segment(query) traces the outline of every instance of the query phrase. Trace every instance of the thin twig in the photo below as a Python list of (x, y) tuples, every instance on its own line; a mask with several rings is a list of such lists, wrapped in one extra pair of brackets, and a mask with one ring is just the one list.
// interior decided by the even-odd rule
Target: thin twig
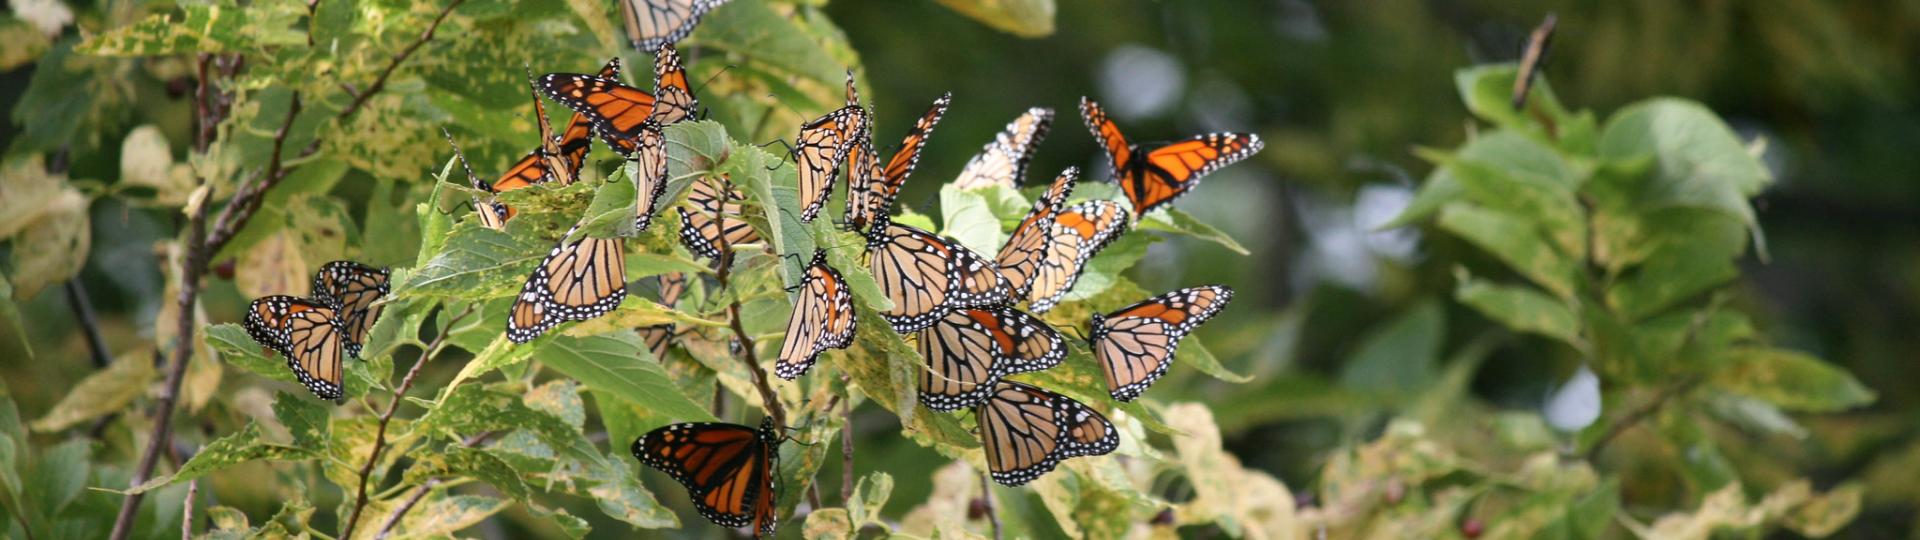
[[(149, 479), (163, 450), (171, 445), (172, 418), (187, 365), (193, 350), (195, 304), (200, 285), (200, 278), (206, 267), (205, 261), (209, 254), (204, 238), (206, 234), (206, 204), (204, 200), (190, 213), (185, 244), (187, 250), (180, 262), (178, 273), (181, 280), (179, 294), (175, 300), (178, 311), (172, 352), (166, 382), (154, 415), (154, 426), (145, 450), (130, 480), (130, 486), (139, 486)], [(130, 532), (144, 493), (135, 492), (125, 496), (110, 536), (111, 540), (125, 540)]]
[(211, 252), (217, 252), (241, 230), (258, 209), (264, 200), (264, 194), (287, 176), (283, 156), (285, 142), (302, 107), (302, 95), (297, 91), (292, 94), (284, 121), (275, 134), (267, 168), (252, 181), (244, 183), (218, 217), (213, 233), (208, 237), (207, 243), (212, 247)]
[(455, 7), (460, 5), (466, 0), (454, 0), (441, 10), (434, 20), (418, 39), (394, 55), (375, 80), (365, 91), (354, 94), (354, 100), (337, 116), (341, 119), (345, 119), (356, 112), (374, 95), (381, 91), (396, 68), (407, 59), (418, 49), (433, 38), (435, 32)]
[(1626, 431), (1660, 410), (1667, 403), (1697, 386), (1705, 379), (1696, 375), (1663, 389), (1653, 398), (1639, 407), (1630, 411), (1613, 423), (1608, 428), (1593, 444), (1585, 454), (1584, 460), (1592, 462), (1608, 444)]
[[(840, 490), (841, 502), (843, 507), (847, 507), (852, 496), (854, 488), (854, 438), (852, 416), (853, 402), (850, 398), (845, 400), (842, 406), (843, 423), (842, 430), (842, 451), (843, 456), (842, 473), (842, 484)], [(847, 380), (847, 376), (843, 375), (843, 380)]]
[(183, 516), (181, 524), (181, 535), (182, 540), (192, 540), (193, 511), (197, 494), (197, 480), (189, 480), (188, 491), (183, 504)]
[[(720, 256), (717, 262), (716, 280), (721, 288), (727, 290), (731, 297), (727, 310), (730, 326), (743, 351), (743, 360), (749, 369), (756, 387), (761, 396), (768, 415), (772, 417), (776, 430), (783, 430), (787, 426), (785, 410), (769, 383), (767, 375), (758, 362), (754, 342), (742, 325), (737, 291), (731, 289), (730, 282), (733, 253), (725, 234), (718, 234)], [(720, 203), (715, 205), (713, 220), (717, 227), (723, 225), (723, 209), (734, 191), (730, 181), (722, 176), (722, 188), (720, 192)]]
[(993, 540), (1001, 540), (1003, 536), (1002, 531), (1002, 525), (996, 511), (992, 491), (992, 483), (987, 472), (983, 471), (978, 475), (982, 491), (981, 498), (984, 508), (984, 513), (991, 526)]
[[(412, 509), (433, 489), (441, 483), (440, 478), (432, 478), (420, 486), (398, 507), (393, 511), (383, 523), (375, 538), (378, 540), (387, 538), (403, 517)], [(462, 441), (461, 446), (471, 448), (476, 446), (494, 433), (492, 432), (483, 432)]]
[(395, 388), (393, 398), (381, 416), (376, 431), (376, 437), (366, 462), (359, 471), (359, 481), (354, 504), (343, 525), (339, 538), (345, 539), (352, 538), (352, 532), (367, 503), (367, 487), (373, 470), (378, 462), (386, 441), (385, 436), (386, 430), (408, 390), (412, 387), (417, 376), (425, 364), (438, 354), (447, 342), (447, 337), (458, 323), (474, 311), (473, 305), (469, 305), (466, 309), (449, 320), (445, 326), (423, 349), (418, 359), (403, 378), (399, 386)]
[(106, 368), (111, 362), (111, 355), (98, 328), (97, 320), (84, 287), (77, 276), (66, 282), (65, 289), (69, 305), (87, 340), (91, 358), (96, 368)]

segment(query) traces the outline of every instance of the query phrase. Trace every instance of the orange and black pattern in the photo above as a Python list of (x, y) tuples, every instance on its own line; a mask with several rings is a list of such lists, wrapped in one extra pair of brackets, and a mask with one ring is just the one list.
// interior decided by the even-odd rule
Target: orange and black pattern
[(889, 212), (899, 190), (915, 168), (934, 128), (943, 116), (951, 101), (951, 92), (937, 99), (909, 131), (896, 151), (883, 168), (880, 164), (869, 137), (859, 146), (851, 169), (846, 214), (846, 222), (853, 230), (864, 230), (874, 219), (875, 215)]
[(1133, 205), (1133, 216), (1139, 217), (1189, 192), (1203, 175), (1252, 155), (1263, 148), (1263, 142), (1257, 135), (1237, 133), (1214, 133), (1199, 135), (1186, 140), (1143, 147), (1129, 144), (1119, 129), (1096, 103), (1084, 97), (1081, 102), (1081, 111), (1088, 128), (1105, 149), (1111, 166), (1109, 177), (1126, 195)]
[(1065, 396), (1033, 386), (1002, 380), (975, 410), (986, 463), (993, 480), (1008, 486), (1019, 486), (1050, 472), (1064, 459), (1108, 454), (1118, 448), (1118, 431), (1105, 417), (1081, 403)]
[(695, 255), (716, 259), (720, 257), (723, 244), (727, 247), (760, 242), (761, 238), (758, 234), (742, 216), (742, 206), (737, 202), (745, 199), (745, 194), (737, 190), (730, 190), (727, 201), (722, 203), (720, 196), (722, 190), (712, 179), (702, 178), (693, 181), (687, 196), (687, 205), (677, 208), (681, 222), (680, 237), (684, 246)]
[(893, 308), (880, 314), (899, 333), (915, 332), (930, 326), (953, 308), (979, 307), (1003, 304), (1008, 301), (1008, 284), (991, 261), (973, 252), (950, 238), (944, 238), (913, 227), (893, 223), (886, 215), (879, 215), (868, 236), (869, 269), (881, 290), (893, 303)]
[(777, 498), (778, 446), (780, 441), (768, 416), (758, 430), (742, 425), (726, 423), (679, 423), (656, 429), (635, 440), (630, 449), (639, 461), (672, 477), (686, 487), (695, 509), (704, 517), (724, 527), (750, 527), (756, 537), (772, 536), (776, 527), (775, 502)]
[(1101, 367), (1113, 398), (1120, 401), (1132, 401), (1168, 370), (1181, 339), (1223, 309), (1234, 294), (1229, 287), (1214, 285), (1175, 290), (1104, 315), (1097, 313), (1092, 315), (1088, 339), (1097, 363)]
[(1035, 107), (1029, 109), (1013, 121), (966, 164), (953, 183), (959, 189), (973, 189), (993, 185), (1015, 187), (1024, 180), (1026, 169), (1039, 145), (1048, 133), (1054, 114), (1052, 109)]
[(1051, 238), (1049, 232), (1054, 219), (1073, 189), (1078, 173), (1077, 168), (1069, 167), (1062, 172), (1050, 186), (1034, 203), (1030, 211), (1014, 229), (996, 257), (995, 262), (1000, 273), (1009, 282), (1010, 296), (1016, 301), (1025, 300), (1033, 285), (1033, 280), (1049, 251)]
[(529, 277), (510, 309), (506, 334), (511, 342), (520, 343), (532, 341), (561, 322), (585, 320), (601, 316), (617, 308), (626, 295), (624, 242), (619, 238), (600, 239), (583, 236), (568, 242), (580, 228), (576, 225), (566, 233)]
[(943, 412), (957, 410), (978, 404), (1002, 377), (1013, 374), (1049, 369), (1059, 364), (1067, 354), (1065, 342), (1058, 332), (1032, 316), (1011, 308), (1000, 307), (989, 309), (962, 309), (949, 312), (935, 324), (916, 335), (916, 349), (925, 360), (927, 369), (921, 374), (919, 400), (930, 409)]
[(539, 86), (545, 94), (588, 118), (603, 141), (621, 155), (631, 158), (640, 145), (641, 131), (652, 118), (656, 100), (653, 94), (620, 83), (617, 79), (575, 73), (552, 73), (540, 77)]
[(657, 52), (655, 66), (655, 104), (651, 114), (654, 121), (661, 125), (669, 125), (694, 118), (698, 113), (699, 105), (676, 50), (671, 44), (665, 44)]
[(359, 358), (368, 332), (384, 307), (376, 303), (389, 293), (389, 274), (387, 270), (373, 268), (351, 261), (342, 260), (324, 264), (316, 274), (312, 287), (312, 297), (331, 306), (344, 333), (345, 351), (354, 358)]
[(344, 369), (343, 365), (345, 329), (337, 321), (335, 310), (324, 302), (278, 295), (259, 298), (251, 303), (244, 325), (253, 339), (262, 345), (283, 355), (289, 368), (300, 382), (318, 398), (335, 401), (342, 396)]
[(628, 39), (635, 49), (650, 52), (680, 40), (692, 32), (701, 17), (709, 11), (726, 3), (731, 0), (618, 0)]
[(852, 344), (857, 325), (853, 311), (852, 296), (840, 272), (827, 264), (824, 250), (816, 249), (813, 258), (805, 270), (788, 324), (782, 347), (775, 364), (775, 374), (784, 379), (793, 380), (806, 373), (814, 364), (821, 353), (828, 349), (845, 348)]

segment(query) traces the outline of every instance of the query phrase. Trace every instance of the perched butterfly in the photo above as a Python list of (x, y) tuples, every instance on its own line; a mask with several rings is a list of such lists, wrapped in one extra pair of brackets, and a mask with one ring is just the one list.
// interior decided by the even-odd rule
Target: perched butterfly
[(1006, 279), (999, 274), (993, 263), (950, 238), (944, 238), (913, 227), (892, 223), (889, 216), (878, 215), (868, 236), (869, 268), (881, 290), (893, 303), (893, 308), (881, 314), (897, 332), (906, 333), (924, 329), (943, 317), (949, 309), (998, 305), (1008, 302), (1009, 287)]
[(768, 416), (757, 429), (728, 423), (681, 423), (658, 428), (635, 440), (630, 450), (639, 461), (665, 473), (684, 485), (697, 511), (712, 522), (727, 527), (751, 527), (756, 536), (772, 536), (775, 531), (779, 439)]
[(634, 49), (650, 52), (680, 40), (692, 31), (702, 16), (709, 11), (726, 3), (731, 0), (618, 0), (628, 37)]
[(592, 319), (616, 309), (626, 295), (625, 248), (621, 238), (600, 239), (583, 236), (568, 242), (579, 229), (577, 224), (566, 233), (529, 277), (510, 309), (507, 324), (507, 336), (513, 343), (524, 343), (535, 339), (561, 322)]
[(677, 208), (681, 221), (680, 235), (683, 243), (695, 255), (717, 259), (721, 256), (721, 245), (731, 246), (761, 242), (761, 238), (742, 217), (740, 204), (732, 201), (745, 200), (745, 195), (736, 189), (731, 191), (727, 201), (723, 204), (720, 199), (721, 188), (710, 179), (702, 178), (693, 182), (687, 198), (689, 205)]
[(1112, 397), (1122, 402), (1133, 400), (1166, 372), (1171, 363), (1180, 340), (1226, 306), (1234, 292), (1225, 286), (1203, 286), (1177, 290), (1155, 297), (1105, 315), (1093, 314), (1088, 339), (1096, 360), (1105, 375)]
[(622, 84), (618, 79), (571, 73), (551, 73), (540, 77), (539, 86), (545, 94), (588, 118), (603, 141), (621, 155), (631, 159), (641, 146), (643, 131), (652, 120), (656, 102), (654, 94)]
[[(576, 181), (591, 148), (592, 129), (590, 120), (585, 116), (577, 113), (573, 115), (565, 132), (559, 135), (554, 134), (542, 101), (536, 93), (533, 100), (541, 144), (515, 163), (499, 178), (491, 183), (480, 180), (449, 133), (447, 137), (460, 160), (474, 188), (496, 195), (535, 184), (549, 182), (567, 185)], [(490, 199), (475, 201), (482, 225), (494, 229), (501, 229), (516, 212), (510, 207)], [(617, 77), (620, 70), (619, 59), (615, 57), (599, 71), (602, 77)]]
[(649, 121), (642, 125), (630, 157), (636, 164), (633, 180), (635, 186), (636, 200), (634, 229), (641, 231), (648, 229), (657, 210), (659, 201), (666, 191), (669, 174), (665, 136), (659, 123)]
[(320, 399), (338, 400), (342, 395), (344, 343), (347, 331), (336, 319), (336, 311), (325, 302), (278, 295), (259, 298), (251, 303), (244, 325), (253, 339), (261, 344), (282, 354), (296, 378)]
[(1064, 459), (1108, 454), (1118, 448), (1118, 431), (1103, 415), (1072, 399), (1037, 387), (1010, 381), (1001, 381), (975, 410), (986, 462), (993, 480), (1008, 486), (1022, 485), (1051, 471)]
[(927, 373), (921, 373), (919, 399), (930, 409), (944, 412), (977, 405), (1003, 376), (1046, 369), (1056, 366), (1065, 358), (1067, 351), (1063, 338), (1053, 329), (1034, 317), (1011, 308), (1001, 307), (989, 309), (962, 309), (949, 312), (935, 324), (917, 333), (916, 349), (927, 363)]
[(825, 250), (816, 249), (801, 281), (782, 347), (775, 365), (775, 372), (780, 378), (791, 380), (803, 375), (814, 365), (819, 354), (830, 348), (845, 348), (852, 344), (856, 325), (851, 294), (840, 272), (827, 264)]
[(359, 358), (368, 332), (384, 308), (375, 303), (389, 293), (389, 274), (387, 270), (373, 268), (351, 261), (333, 261), (322, 266), (316, 274), (312, 288), (312, 295), (315, 299), (332, 306), (345, 333), (344, 348), (351, 357)]
[(873, 147), (870, 136), (858, 146), (851, 170), (846, 215), (847, 222), (854, 230), (863, 230), (873, 219), (874, 215), (888, 212), (900, 189), (917, 164), (920, 155), (935, 126), (941, 119), (951, 100), (950, 92), (935, 101), (909, 131), (896, 151), (884, 167), (880, 166), (877, 153), (873, 152)]
[(1049, 187), (1034, 203), (1030, 211), (1014, 229), (996, 257), (995, 262), (1000, 274), (1009, 281), (1011, 299), (1018, 301), (1026, 298), (1036, 275), (1049, 250), (1051, 237), (1049, 233), (1054, 218), (1073, 189), (1078, 173), (1077, 168), (1069, 167), (1063, 171)]
[(802, 125), (792, 151), (792, 157), (797, 166), (801, 213), (799, 217), (802, 222), (810, 222), (817, 217), (830, 196), (840, 168), (853, 148), (862, 144), (868, 136), (868, 112), (857, 104), (853, 73), (849, 70), (847, 81), (848, 105)]
[[(641, 327), (636, 330), (641, 336), (656, 360), (664, 360), (672, 339), (676, 334), (675, 324), (665, 324)], [(688, 287), (688, 276), (682, 272), (669, 272), (658, 277), (660, 296), (659, 304), (671, 308), (676, 307), (679, 300)]]
[(1035, 267), (1036, 272), (1029, 283), (1031, 287), (1024, 297), (1028, 299), (1030, 308), (1037, 313), (1044, 313), (1056, 306), (1077, 281), (1089, 260), (1126, 230), (1131, 220), (1125, 205), (1114, 201), (1097, 200), (1078, 203), (1062, 209), (1054, 215), (1048, 229), (1047, 251)]
[(971, 189), (992, 185), (1014, 187), (1023, 181), (1026, 169), (1040, 143), (1047, 134), (1055, 112), (1051, 109), (1035, 107), (1029, 109), (1013, 121), (966, 164), (953, 183), (959, 189)]
[(1105, 149), (1110, 161), (1110, 180), (1119, 186), (1133, 204), (1133, 216), (1140, 217), (1190, 191), (1202, 176), (1252, 155), (1263, 148), (1263, 143), (1257, 135), (1236, 133), (1214, 133), (1199, 135), (1185, 140), (1142, 147), (1130, 144), (1097, 103), (1083, 97), (1080, 110), (1088, 127)]
[(670, 43), (661, 47), (656, 55), (655, 70), (655, 104), (651, 115), (653, 120), (662, 125), (668, 125), (694, 118), (698, 111), (699, 105), (674, 47)]

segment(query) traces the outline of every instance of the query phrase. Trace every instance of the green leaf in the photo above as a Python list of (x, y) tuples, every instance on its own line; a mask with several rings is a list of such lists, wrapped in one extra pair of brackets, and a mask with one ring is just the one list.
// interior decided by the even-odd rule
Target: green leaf
[[(453, 298), (468, 300), (511, 295), (517, 293), (533, 266), (547, 254), (555, 239), (535, 239), (530, 235), (519, 235), (482, 227), (473, 219), (455, 225), (445, 241), (445, 248), (426, 263), (407, 275), (408, 281), (394, 283), (389, 302), (416, 297)], [(509, 222), (510, 231), (523, 222), (521, 217)]]
[[(1455, 84), (1467, 108), (1474, 114), (1484, 120), (1503, 127), (1525, 129), (1545, 137), (1548, 129), (1540, 125), (1534, 117), (1513, 107), (1513, 91), (1519, 68), (1516, 64), (1504, 63), (1470, 67), (1455, 71)], [(1537, 75), (1527, 97), (1527, 110), (1544, 112), (1557, 125), (1569, 116), (1544, 77)]]
[(1635, 104), (1616, 112), (1607, 122), (1596, 145), (1601, 159), (1626, 160), (1651, 156), (1656, 164), (1648, 182), (1640, 187), (1633, 202), (1638, 212), (1649, 213), (1671, 208), (1696, 208), (1723, 213), (1739, 221), (1757, 239), (1762, 238), (1755, 214), (1746, 199), (1757, 194), (1773, 181), (1772, 175), (1720, 118), (1699, 103), (1673, 98), (1659, 98)]
[(876, 471), (859, 480), (847, 505), (850, 519), (856, 528), (864, 528), (869, 525), (886, 526), (881, 512), (892, 492), (894, 484), (892, 476), (884, 471)]
[(153, 15), (142, 21), (94, 36), (79, 45), (76, 50), (87, 54), (105, 56), (165, 56), (198, 53), (235, 52), (250, 46), (243, 34), (243, 29), (249, 24), (247, 16), (250, 10), (228, 6), (205, 4), (188, 4), (179, 7), (185, 11), (176, 22), (174, 14), (166, 13)]
[(604, 513), (636, 527), (650, 529), (676, 528), (680, 526), (678, 519), (671, 511), (662, 506), (640, 482), (631, 465), (631, 458), (616, 455), (613, 459), (606, 459), (595, 473), (601, 483), (588, 489), (588, 493)]
[(1543, 335), (1576, 346), (1580, 343), (1579, 332), (1580, 322), (1572, 310), (1559, 300), (1529, 287), (1502, 285), (1475, 279), (1463, 270), (1456, 270), (1457, 286), (1454, 293), (1456, 300), (1476, 310), (1485, 316), (1513, 329)]
[(486, 451), (457, 445), (453, 445), (432, 453), (422, 453), (415, 464), (408, 469), (402, 482), (410, 484), (423, 484), (430, 478), (451, 478), (470, 477), (486, 483), (518, 502), (527, 502), (531, 494), (530, 489), (515, 470), (504, 461)]
[[(799, 110), (824, 110), (832, 108), (852, 59), (835, 54), (836, 49), (847, 50), (844, 35), (830, 35), (809, 26), (804, 17), (784, 12), (765, 2), (738, 2), (716, 9), (703, 19), (697, 31), (681, 45), (684, 49), (707, 48), (725, 56), (741, 68), (743, 74), (775, 87), (805, 86), (810, 97), (795, 101), (795, 95), (782, 96), (785, 104)], [(812, 10), (803, 9), (801, 15)]]
[(511, 502), (501, 499), (478, 495), (451, 495), (441, 489), (418, 503), (413, 510), (407, 513), (393, 531), (394, 537), (421, 538), (445, 535), (470, 527), (507, 508)]
[(998, 30), (1027, 38), (1037, 38), (1052, 35), (1055, 29), (1054, 21), (1056, 10), (1054, 0), (940, 0), (940, 4)]
[(709, 410), (692, 402), (677, 390), (659, 363), (643, 360), (648, 357), (644, 340), (629, 331), (585, 337), (557, 336), (540, 345), (534, 356), (547, 366), (585, 384), (597, 394), (622, 400), (638, 405), (663, 416), (688, 421), (709, 421), (713, 419)]
[(127, 491), (128, 494), (143, 493), (179, 482), (193, 479), (243, 463), (261, 460), (283, 461), (312, 459), (317, 455), (309, 449), (297, 447), (266, 443), (257, 424), (248, 423), (242, 430), (208, 443), (177, 471), (170, 475), (154, 478)]
[(939, 192), (943, 221), (940, 233), (958, 240), (964, 246), (978, 253), (988, 255), (996, 253), (1000, 245), (1002, 236), (1000, 222), (991, 210), (986, 199), (977, 192), (960, 190), (951, 184), (944, 184)]
[(60, 431), (87, 421), (117, 412), (143, 394), (157, 376), (150, 350), (136, 349), (123, 354), (105, 369), (90, 374), (82, 380), (45, 414), (31, 424), (32, 430), (44, 433)]
[(1193, 217), (1184, 211), (1167, 206), (1164, 218), (1159, 217), (1157, 212), (1139, 221), (1139, 227), (1143, 230), (1156, 230), (1175, 233), (1215, 243), (1242, 256), (1250, 255), (1250, 251), (1224, 232)]
[(329, 408), (325, 404), (307, 397), (284, 392), (276, 392), (272, 406), (276, 419), (291, 433), (293, 446), (301, 448), (324, 449), (330, 442)]
[(1763, 347), (1740, 347), (1726, 353), (1732, 358), (1732, 364), (1714, 375), (1714, 386), (1763, 400), (1788, 410), (1807, 412), (1836, 412), (1866, 405), (1875, 401), (1875, 394), (1844, 370), (1806, 354), (1788, 350)]
[(37, 60), (51, 48), (52, 39), (32, 24), (10, 13), (6, 15), (0, 15), (0, 42), (7, 45), (4, 51), (0, 51), (0, 72), (7, 72)]
[(1575, 261), (1556, 251), (1531, 223), (1510, 213), (1456, 203), (1447, 205), (1441, 212), (1440, 226), (1489, 252), (1513, 269), (1559, 297), (1569, 298), (1573, 297), (1578, 271)]
[(1437, 302), (1426, 300), (1416, 304), (1401, 315), (1377, 327), (1364, 337), (1357, 352), (1347, 360), (1341, 381), (1347, 386), (1384, 395), (1408, 395), (1433, 380), (1445, 334), (1444, 314)]

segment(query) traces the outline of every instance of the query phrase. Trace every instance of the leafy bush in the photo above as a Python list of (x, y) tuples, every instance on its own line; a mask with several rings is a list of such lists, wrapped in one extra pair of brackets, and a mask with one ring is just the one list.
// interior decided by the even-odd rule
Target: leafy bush
[[(605, 2), (447, 2), (198, 3), (109, 11), (80, 38), (48, 39), (9, 17), (1, 66), (38, 65), (13, 114), (23, 130), (0, 169), (0, 234), (11, 248), (0, 316), (21, 325), (13, 300), (71, 280), (88, 261), (88, 206), (107, 199), (178, 222), (160, 243), (166, 283), (149, 345), (119, 353), (37, 419), (23, 421), (10, 398), (0, 410), (0, 524), (33, 538), (105, 536), (117, 519), (138, 537), (173, 536), (451, 536), (488, 522), (551, 537), (704, 526), (666, 477), (635, 467), (625, 443), (667, 422), (752, 419), (764, 408), (784, 411), (794, 444), (783, 444), (779, 475), (782, 534), (829, 539), (867, 534), (1114, 537), (1209, 530), (1239, 537), (1702, 537), (1723, 529), (1826, 535), (1849, 522), (1862, 504), (1858, 483), (1826, 488), (1737, 465), (1723, 451), (1745, 432), (1806, 436), (1790, 415), (1861, 407), (1875, 396), (1840, 368), (1771, 343), (1727, 292), (1749, 250), (1765, 251), (1750, 200), (1772, 180), (1751, 149), (1702, 105), (1666, 97), (1633, 104), (1606, 116), (1566, 108), (1543, 82), (1524, 110), (1511, 107), (1512, 66), (1466, 68), (1456, 77), (1466, 108), (1482, 122), (1459, 149), (1421, 151), (1436, 167), (1396, 226), (1427, 225), (1460, 243), (1453, 300), (1512, 330), (1545, 338), (1540, 355), (1573, 354), (1587, 366), (1538, 412), (1497, 408), (1470, 396), (1466, 386), (1500, 334), (1469, 341), (1441, 366), (1444, 309), (1422, 303), (1362, 339), (1344, 377), (1352, 388), (1395, 397), (1378, 435), (1335, 452), (1293, 487), (1224, 449), (1220, 416), (1243, 424), (1279, 401), (1265, 385), (1210, 405), (1181, 399), (1114, 404), (1089, 353), (1077, 344), (1062, 367), (1018, 377), (1102, 409), (1124, 433), (1117, 457), (1076, 459), (1023, 489), (987, 484), (970, 419), (920, 408), (913, 393), (922, 360), (874, 314), (886, 303), (858, 258), (863, 240), (824, 221), (798, 223), (793, 169), (763, 144), (838, 102), (842, 75), (858, 55), (814, 3), (737, 0), (710, 15), (683, 47), (701, 54), (688, 65), (712, 117), (667, 128), (673, 175), (662, 208), (679, 204), (695, 178), (726, 177), (748, 195), (746, 217), (768, 243), (735, 247), (725, 277), (678, 246), (674, 219), (630, 237), (627, 275), (641, 283), (671, 271), (706, 275), (676, 307), (635, 295), (609, 316), (565, 326), (529, 345), (511, 346), (502, 334), (508, 303), (555, 237), (583, 216), (592, 234), (632, 234), (633, 169), (619, 165), (572, 186), (516, 190), (501, 197), (521, 212), (503, 232), (480, 227), (463, 204), (474, 196), (435, 130), (447, 127), (483, 171), (497, 170), (532, 146), (524, 70), (584, 71), (621, 48)], [(347, 362), (346, 404), (337, 407), (300, 393), (279, 357), (263, 353), (234, 322), (247, 297), (300, 291), (314, 266), (343, 257), (393, 268), (393, 292), (360, 360)], [(777, 348), (802, 260), (818, 246), (847, 277), (862, 317), (857, 342), (796, 382), (770, 381), (751, 362)], [(1246, 254), (1238, 241), (1178, 209), (1152, 215), (1095, 259), (1064, 305), (1043, 318), (1060, 329), (1151, 294), (1127, 273), (1164, 237), (1188, 237)], [(989, 253), (1025, 213), (1034, 191), (945, 189), (932, 208), (897, 218)], [(1051, 2), (941, 2), (1022, 36), (1052, 32)], [(899, 439), (934, 451), (948, 463), (934, 470), (882, 466), (859, 478), (848, 465)], [(1197, 338), (1187, 338), (1175, 367), (1235, 383), (1253, 380), (1228, 368)], [(664, 358), (655, 358), (633, 328), (671, 323), (685, 331)], [(192, 103), (162, 105), (139, 81), (187, 80)], [(1665, 493), (1629, 493), (1624, 486), (1646, 476), (1678, 478)], [(1654, 451), (1622, 446), (1639, 427), (1656, 434)], [(1083, 184), (1080, 198), (1118, 198), (1111, 185)], [(85, 430), (102, 440), (47, 443), (57, 434)], [(896, 502), (896, 485), (925, 492), (925, 500)], [(117, 155), (118, 170), (71, 159)], [(231, 263), (232, 285), (210, 279)]]

